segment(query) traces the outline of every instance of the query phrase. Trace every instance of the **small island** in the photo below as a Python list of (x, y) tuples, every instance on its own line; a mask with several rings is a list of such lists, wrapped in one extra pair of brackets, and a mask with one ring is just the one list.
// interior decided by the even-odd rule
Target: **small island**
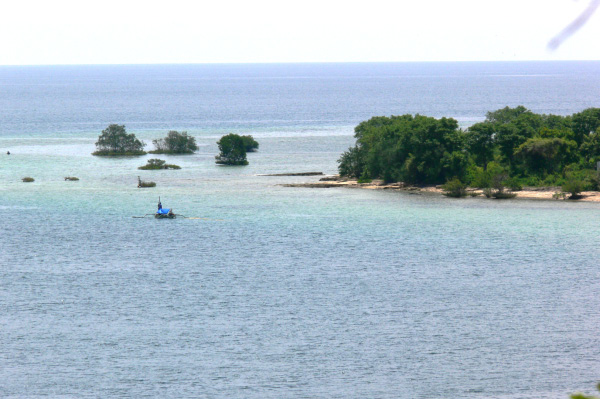
[(156, 183), (151, 181), (143, 181), (138, 175), (138, 188), (151, 188), (156, 186)]
[(105, 129), (102, 132), (95, 144), (97, 149), (92, 155), (99, 156), (136, 156), (145, 155), (146, 153), (143, 149), (145, 145), (144, 142), (136, 138), (135, 134), (127, 134), (126, 130), (124, 125), (111, 124)]
[(184, 154), (192, 154), (199, 149), (198, 148), (194, 137), (188, 135), (187, 132), (169, 131), (165, 138), (157, 139), (152, 141), (156, 149), (148, 152), (152, 154), (175, 154), (179, 155)]
[(229, 134), (222, 137), (217, 143), (220, 151), (219, 155), (215, 156), (216, 163), (222, 165), (238, 166), (243, 165), (248, 165), (246, 146), (244, 139), (240, 135), (234, 134)]
[(568, 116), (537, 114), (522, 106), (513, 108), (507, 107), (488, 113), (485, 120), (464, 130), (458, 127), (458, 122), (451, 118), (436, 118), (419, 115), (408, 115), (372, 118), (359, 124), (355, 129), (356, 144), (343, 153), (338, 162), (339, 175), (324, 177), (317, 182), (283, 185), (290, 187), (312, 187), (316, 188), (341, 187), (400, 190), (415, 193), (434, 193), (457, 198), (478, 196), (495, 199), (521, 198), (526, 199), (564, 199), (600, 202), (600, 172), (596, 169), (600, 159), (600, 108), (591, 108)]
[(166, 161), (159, 159), (148, 159), (147, 164), (142, 166), (138, 167), (138, 169), (143, 170), (150, 170), (171, 169), (181, 169), (181, 167), (177, 165), (171, 164), (166, 164)]
[(561, 187), (562, 192), (570, 194), (568, 198), (577, 199), (582, 191), (598, 191), (600, 183), (596, 165), (600, 158), (600, 108), (591, 108), (569, 116), (537, 114), (522, 106), (513, 108), (507, 107), (488, 113), (485, 121), (473, 125), (465, 130), (459, 129), (457, 120), (450, 118), (436, 118), (419, 115), (408, 115), (385, 117), (375, 117), (358, 125), (355, 129), (356, 144), (343, 153), (338, 161), (340, 177), (355, 178), (358, 183), (368, 183), (374, 179), (380, 179), (385, 183), (402, 183), (408, 185), (438, 185), (446, 183), (450, 196), (462, 196), (461, 185), (483, 190), (484, 195), (496, 198), (512, 198), (515, 191), (521, 190), (523, 186), (538, 187)]

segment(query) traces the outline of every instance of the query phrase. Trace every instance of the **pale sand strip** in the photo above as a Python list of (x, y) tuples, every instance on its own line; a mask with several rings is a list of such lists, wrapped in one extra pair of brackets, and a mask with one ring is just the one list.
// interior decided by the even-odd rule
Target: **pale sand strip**
[[(442, 195), (443, 191), (440, 186), (406, 186), (402, 183), (385, 184), (379, 180), (374, 180), (370, 183), (364, 183), (360, 184), (355, 180), (337, 180), (333, 177), (325, 181), (321, 181), (305, 183), (285, 184), (282, 186), (291, 187), (326, 188), (337, 187), (356, 188), (378, 190), (392, 190), (438, 194)], [(549, 188), (538, 188), (532, 189), (526, 188), (520, 191), (515, 191), (516, 197), (518, 199), (553, 200), (564, 200), (563, 198), (557, 199), (552, 196), (560, 191), (560, 187), (551, 187)], [(594, 191), (587, 191), (581, 193), (582, 198), (576, 201), (589, 202), (600, 202), (600, 192)], [(482, 190), (473, 189), (469, 189), (468, 192), (480, 193), (479, 198), (485, 198), (482, 194)]]

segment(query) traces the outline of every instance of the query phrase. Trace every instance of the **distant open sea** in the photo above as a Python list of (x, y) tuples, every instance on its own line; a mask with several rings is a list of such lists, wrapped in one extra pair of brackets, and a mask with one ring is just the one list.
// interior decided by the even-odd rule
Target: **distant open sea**
[[(600, 105), (600, 62), (458, 63), (68, 66), (0, 67), (0, 321), (0, 398), (58, 398), (387, 398), (564, 399), (577, 390), (591, 391), (600, 377), (600, 204), (557, 201), (495, 201), (476, 198), (459, 200), (379, 190), (287, 188), (279, 184), (315, 180), (319, 177), (269, 177), (262, 174), (316, 171), (334, 174), (340, 154), (354, 143), (353, 126), (375, 115), (415, 114), (455, 117), (463, 128), (484, 119), (486, 112), (521, 104), (535, 112), (566, 115)], [(109, 159), (90, 156), (99, 133), (110, 123), (121, 124), (149, 144), (174, 129), (194, 135), (201, 149), (192, 156), (160, 156), (182, 170), (141, 171), (136, 168), (155, 156)], [(218, 137), (231, 132), (253, 135), (261, 145), (245, 167), (220, 167), (214, 164)], [(155, 220), (131, 218), (154, 212), (159, 194), (164, 206), (196, 219)], [(136, 189), (137, 177), (158, 183), (154, 189)], [(65, 176), (79, 176), (79, 182), (64, 181)], [(36, 179), (32, 184), (20, 182), (27, 175)]]

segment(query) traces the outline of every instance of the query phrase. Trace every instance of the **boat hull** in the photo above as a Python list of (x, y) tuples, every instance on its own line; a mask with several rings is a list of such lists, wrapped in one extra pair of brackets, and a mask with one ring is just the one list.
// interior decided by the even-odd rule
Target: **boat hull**
[(173, 219), (177, 216), (174, 214), (156, 214), (153, 216), (157, 219)]

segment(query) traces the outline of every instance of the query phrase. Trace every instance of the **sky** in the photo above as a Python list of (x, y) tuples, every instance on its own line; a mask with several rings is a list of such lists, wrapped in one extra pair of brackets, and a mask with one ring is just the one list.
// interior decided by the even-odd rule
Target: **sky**
[(0, 65), (97, 64), (208, 63), (333, 62), (473, 61), (522, 60), (600, 60), (600, 10), (578, 31), (554, 51), (548, 49), (548, 42), (582, 13), (592, 0), (445, 0), (391, 1), (313, 0), (291, 1), (258, 0), (246, 1), (220, 0), (174, 0), (164, 1), (144, 0), (56, 0), (48, 1), (21, 0), (3, 2), (0, 17)]

